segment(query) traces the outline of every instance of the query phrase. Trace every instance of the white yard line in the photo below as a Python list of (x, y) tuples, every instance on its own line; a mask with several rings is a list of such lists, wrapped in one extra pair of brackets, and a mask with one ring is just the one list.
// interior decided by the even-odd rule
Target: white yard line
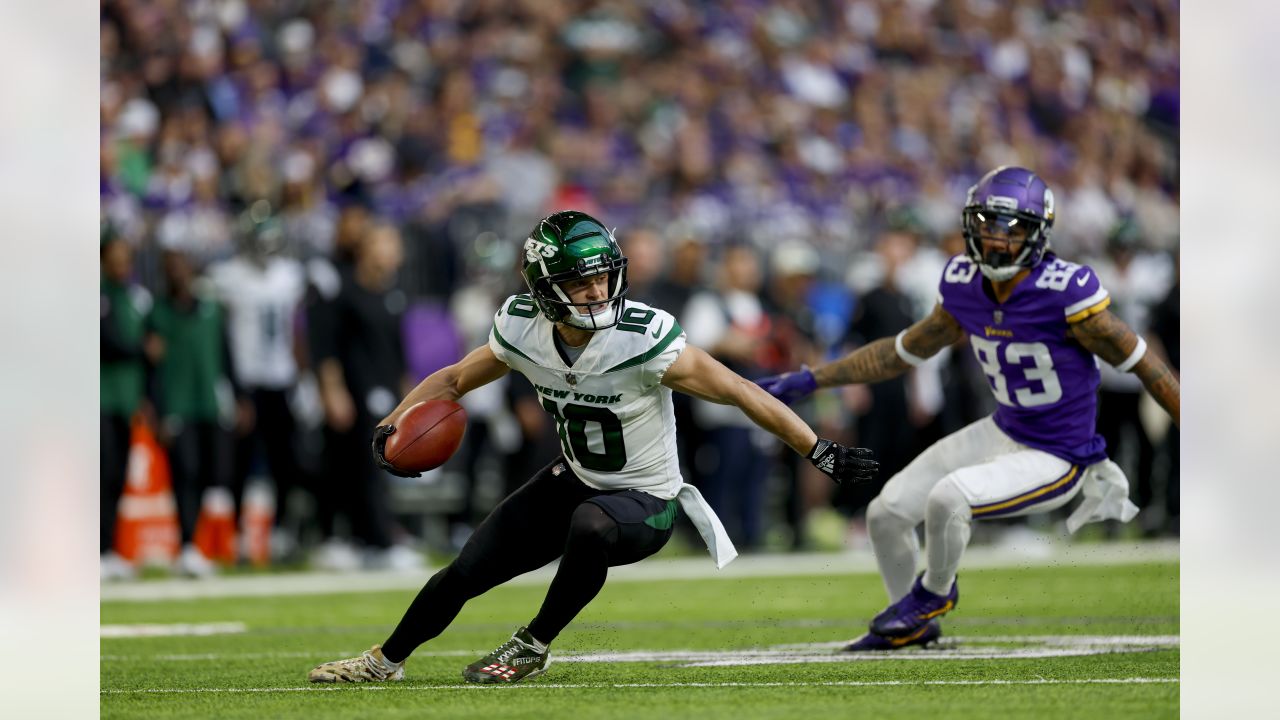
[(121, 625), (101, 625), (99, 637), (106, 638), (171, 637), (176, 636), (202, 636), (245, 633), (248, 627), (242, 622), (222, 622), (218, 623), (143, 624)]
[[(311, 658), (317, 663), (323, 662), (327, 659), (358, 655), (360, 651), (352, 648), (343, 649), (246, 653), (195, 653), (150, 655), (138, 654), (100, 654), (100, 662), (191, 662), (242, 661), (271, 659)], [(483, 655), (489, 650), (452, 650), (454, 651), (415, 652), (413, 658), (432, 657), (464, 657), (475, 658)]]
[[(1124, 678), (999, 680), (982, 679), (966, 680), (900, 681), (896, 680), (876, 681), (772, 682), (701, 682), (593, 684), (589, 683), (542, 683), (534, 682), (503, 686), (512, 689), (600, 689), (657, 688), (850, 687), (983, 686), (1158, 684), (1178, 684), (1180, 678), (1158, 677), (1128, 677)], [(129, 694), (270, 693), (342, 691), (366, 690), (373, 691), (390, 691), (493, 690), (492, 687), (472, 684), (428, 685), (410, 685), (398, 684), (376, 685), (319, 685), (264, 688), (163, 688), (141, 689), (106, 689), (99, 691), (105, 695)]]
[(728, 650), (644, 650), (571, 654), (556, 658), (562, 662), (601, 663), (637, 662), (675, 663), (683, 667), (729, 667), (734, 666), (893, 661), (952, 661), (1074, 657), (1120, 653), (1146, 652), (1180, 646), (1178, 636), (952, 636), (929, 648), (910, 648), (893, 652), (857, 653), (835, 653), (845, 643), (819, 643), (775, 646), (763, 649)]
[[(567, 651), (553, 656), (559, 663), (623, 663), (628, 662), (677, 664), (683, 667), (708, 667), (905, 660), (948, 661), (985, 659), (990, 660), (1062, 657), (1144, 652), (1179, 647), (1179, 636), (1044, 635), (1040, 636), (948, 636), (929, 649), (911, 648), (893, 652), (848, 654), (834, 652), (845, 642), (831, 642), (775, 645), (765, 648), (706, 650), (671, 649), (663, 650), (642, 649), (620, 652)], [(277, 658), (309, 658), (317, 662), (330, 658), (352, 655), (354, 651), (349, 648), (344, 650), (249, 653), (206, 653), (151, 655), (101, 655), (101, 662), (179, 662), (248, 661)], [(476, 657), (484, 652), (476, 649), (416, 653), (416, 657)]]
[[(345, 574), (315, 572), (209, 578), (201, 580), (166, 580), (102, 585), (102, 601), (152, 601), (199, 598), (298, 595), (419, 589), (436, 570), (424, 569), (417, 572), (369, 572)], [(707, 555), (672, 559), (654, 559), (610, 570), (610, 583), (684, 579), (721, 579), (815, 575), (841, 575), (876, 572), (874, 561), (869, 552), (748, 555), (739, 558), (718, 572)], [(1124, 565), (1157, 562), (1177, 562), (1180, 554), (1177, 540), (1135, 543), (1106, 543), (1042, 546), (1035, 554), (995, 547), (973, 547), (966, 552), (963, 566), (967, 569), (1000, 568), (1029, 568)], [(555, 571), (554, 564), (511, 580), (510, 585), (548, 584)]]

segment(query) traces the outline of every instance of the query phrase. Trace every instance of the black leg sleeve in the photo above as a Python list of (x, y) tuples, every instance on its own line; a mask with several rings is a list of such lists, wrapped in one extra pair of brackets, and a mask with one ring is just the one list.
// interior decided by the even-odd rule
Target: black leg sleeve
[(550, 644), (590, 601), (599, 593), (607, 577), (608, 568), (637, 562), (661, 549), (670, 538), (675, 513), (673, 501), (662, 501), (637, 491), (626, 491), (594, 497), (576, 508), (573, 514), (562, 560), (539, 613), (529, 625), (529, 632), (540, 642)]
[(443, 632), (467, 601), (512, 578), (543, 566), (558, 557), (564, 548), (570, 520), (575, 508), (594, 493), (565, 469), (555, 473), (556, 467), (565, 468), (559, 458), (497, 506), (475, 531), (454, 562), (431, 578), (409, 607), (396, 629), (383, 645), (384, 656), (395, 662), (400, 662), (422, 644)]
[(594, 503), (583, 503), (574, 512), (564, 555), (539, 612), (529, 626), (530, 635), (544, 644), (550, 644), (583, 608), (599, 593), (607, 577), (610, 549), (617, 543), (619, 532), (618, 524)]

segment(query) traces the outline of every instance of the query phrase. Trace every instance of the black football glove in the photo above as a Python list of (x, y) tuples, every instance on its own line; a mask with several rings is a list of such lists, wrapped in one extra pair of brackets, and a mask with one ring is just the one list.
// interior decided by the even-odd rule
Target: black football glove
[(384, 454), (387, 438), (397, 430), (393, 425), (381, 425), (375, 428), (372, 443), (372, 453), (376, 465), (383, 470), (398, 477), (411, 478), (419, 477), (421, 473), (404, 471), (396, 467), (387, 461)]
[(808, 453), (807, 458), (817, 469), (830, 477), (837, 483), (867, 483), (875, 479), (880, 465), (874, 460), (872, 451), (865, 448), (849, 448), (829, 440), (819, 438), (813, 449)]

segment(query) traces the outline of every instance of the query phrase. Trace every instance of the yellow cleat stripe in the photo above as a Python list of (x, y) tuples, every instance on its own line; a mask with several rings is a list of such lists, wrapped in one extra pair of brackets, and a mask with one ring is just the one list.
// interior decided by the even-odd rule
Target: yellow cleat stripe
[(942, 608), (919, 617), (926, 620), (945, 614), (954, 608), (954, 603), (952, 600), (948, 600), (946, 604)]
[(898, 647), (905, 645), (921, 637), (928, 629), (928, 623), (910, 635), (900, 638), (889, 638), (892, 645)]

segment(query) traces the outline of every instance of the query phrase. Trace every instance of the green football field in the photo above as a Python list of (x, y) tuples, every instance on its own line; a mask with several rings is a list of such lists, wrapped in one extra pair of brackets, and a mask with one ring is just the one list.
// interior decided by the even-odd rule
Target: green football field
[[(101, 716), (109, 718), (350, 718), (355, 717), (634, 718), (1047, 717), (1177, 717), (1179, 710), (1179, 568), (1175, 563), (963, 570), (959, 608), (944, 619), (944, 640), (935, 648), (853, 658), (833, 654), (839, 643), (857, 635), (882, 604), (884, 590), (872, 573), (612, 582), (552, 646), (552, 664), (546, 673), (524, 684), (482, 688), (462, 683), (461, 668), (499, 644), (535, 614), (546, 586), (542, 582), (501, 587), (471, 602), (447, 631), (409, 658), (405, 682), (390, 685), (320, 686), (305, 682), (306, 671), (320, 662), (356, 654), (386, 637), (417, 590), (333, 594), (102, 603)], [(141, 625), (189, 624), (198, 635), (147, 637)], [(358, 591), (362, 576), (353, 575), (348, 584)]]

